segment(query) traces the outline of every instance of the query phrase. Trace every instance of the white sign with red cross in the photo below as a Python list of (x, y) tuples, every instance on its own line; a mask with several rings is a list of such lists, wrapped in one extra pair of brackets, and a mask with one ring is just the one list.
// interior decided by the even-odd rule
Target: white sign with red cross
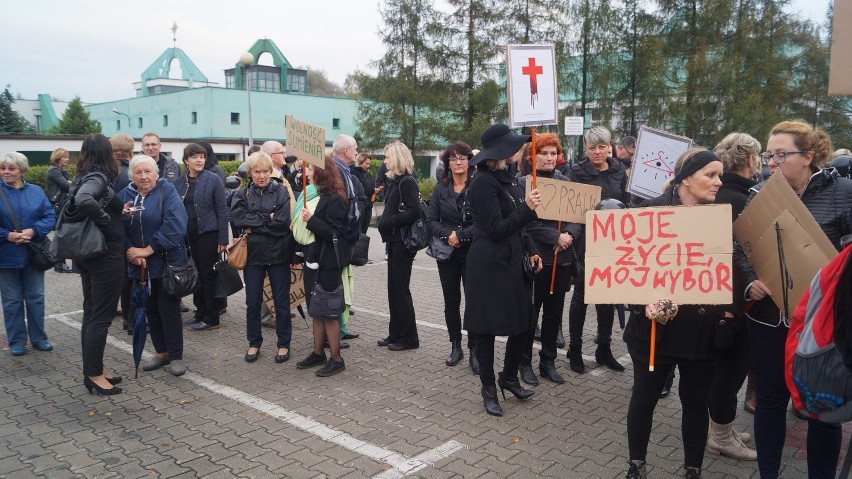
[(558, 100), (554, 46), (550, 44), (542, 45), (507, 45), (507, 91), (510, 126), (514, 128), (529, 126), (557, 125), (557, 104)]

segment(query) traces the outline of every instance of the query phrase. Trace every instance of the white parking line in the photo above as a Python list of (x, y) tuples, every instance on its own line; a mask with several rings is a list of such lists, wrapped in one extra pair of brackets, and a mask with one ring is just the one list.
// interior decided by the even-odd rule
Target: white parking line
[[(338, 445), (346, 449), (390, 466), (391, 468), (374, 477), (385, 479), (405, 477), (466, 448), (464, 444), (454, 441), (449, 441), (435, 448), (423, 452), (414, 457), (410, 458), (393, 451), (358, 439), (350, 435), (329, 427), (319, 422), (242, 391), (217, 382), (193, 372), (187, 372), (183, 378), (214, 393), (235, 401), (260, 412), (267, 414), (324, 440)], [(81, 310), (67, 313), (46, 316), (77, 330), (81, 330), (81, 323), (67, 316), (83, 313)], [(108, 335), (107, 342), (110, 346), (132, 355), (132, 345)], [(143, 359), (154, 357), (151, 353), (143, 352)]]

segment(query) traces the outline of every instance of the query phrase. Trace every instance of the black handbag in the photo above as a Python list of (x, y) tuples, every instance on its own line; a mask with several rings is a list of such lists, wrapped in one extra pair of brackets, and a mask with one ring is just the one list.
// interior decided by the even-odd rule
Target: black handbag
[(362, 266), (367, 264), (369, 260), (368, 258), (370, 239), (369, 235), (361, 234), (358, 241), (352, 251), (352, 257), (349, 263), (356, 266)]
[(430, 243), (426, 250), (426, 254), (438, 261), (448, 261), (451, 257), (456, 248), (449, 245), (447, 241), (434, 235), (431, 239)]
[(219, 298), (225, 298), (243, 289), (244, 285), (239, 272), (228, 264), (225, 253), (221, 253), (221, 260), (214, 264), (213, 268), (214, 274), (214, 297)]
[(105, 238), (101, 230), (92, 219), (81, 214), (77, 209), (74, 198), (82, 181), (79, 181), (69, 196), (57, 218), (56, 231), (50, 249), (50, 253), (60, 260), (70, 259), (77, 260), (89, 259), (103, 254), (107, 249)]
[(166, 293), (175, 298), (180, 298), (196, 292), (201, 287), (199, 275), (192, 258), (187, 253), (187, 263), (182, 266), (172, 266), (168, 261), (167, 256), (165, 259), (165, 265), (161, 279)]
[(583, 282), (584, 280), (585, 269), (584, 264), (584, 259), (577, 254), (573, 244), (570, 248), (574, 256), (574, 260), (571, 266), (570, 276), (569, 283), (573, 285), (579, 284)]
[[(418, 251), (425, 248), (430, 244), (431, 236), (428, 231), (425, 221), (427, 208), (422, 199), (420, 200), (419, 217), (414, 223), (400, 227), (400, 235), (403, 245), (404, 250), (410, 253)], [(400, 184), (399, 190), (400, 200), (400, 205), (398, 211), (401, 213), (407, 209), (405, 204), (402, 200), (401, 183)]]
[[(50, 253), (51, 240), (47, 237), (43, 241), (26, 243), (31, 266), (38, 270), (43, 272), (53, 267), (62, 261)], [(0, 195), (12, 222), (16, 232), (22, 232), (21, 226), (9, 202), (4, 190), (0, 187)]]
[[(337, 320), (345, 309), (344, 288), (342, 282), (330, 292), (322, 287), (317, 277), (317, 281), (313, 287), (310, 294), (310, 300), (308, 306), (308, 313), (312, 318), (331, 320)], [(338, 239), (335, 233), (332, 238), (334, 251), (339, 272), (341, 268), (338, 246)], [(320, 262), (324, 257), (324, 253), (326, 245), (324, 240), (319, 254)]]

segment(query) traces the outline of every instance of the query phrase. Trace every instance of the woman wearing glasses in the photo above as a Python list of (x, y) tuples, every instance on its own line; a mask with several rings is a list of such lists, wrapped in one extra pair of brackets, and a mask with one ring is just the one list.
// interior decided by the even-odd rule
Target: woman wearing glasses
[[(741, 249), (736, 249), (735, 267), (743, 280), (745, 299), (756, 302), (748, 313), (748, 332), (757, 380), (757, 402), (754, 427), (760, 476), (765, 479), (778, 478), (786, 431), (786, 410), (790, 395), (785, 382), (785, 347), (790, 323), (774, 304), (770, 296), (782, 292), (770, 290), (753, 271)], [(801, 121), (785, 121), (773, 126), (767, 144), (767, 152), (761, 156), (773, 174), (780, 171), (832, 243), (839, 250), (841, 237), (852, 232), (848, 214), (852, 208), (852, 180), (842, 178), (832, 169), (823, 169), (831, 155), (832, 148), (831, 141), (825, 132)], [(807, 460), (810, 479), (834, 477), (841, 444), (841, 426), (808, 419)], [(751, 189), (750, 200), (759, 193), (764, 182)]]
[[(461, 319), (461, 287), (466, 280), (466, 259), (473, 233), (472, 229), (473, 223), (466, 195), (471, 173), (468, 160), (473, 156), (471, 147), (463, 142), (456, 142), (446, 147), (441, 156), (441, 162), (446, 173), (436, 185), (429, 206), (427, 225), (431, 235), (452, 248), (448, 258), (436, 258), (443, 293), (445, 322), (448, 329), (451, 351), (445, 362), (447, 366), (455, 366), (465, 357), (461, 345), (462, 338)], [(467, 340), (470, 368), (477, 374), (479, 369), (474, 350), (475, 338), (474, 334), (469, 334)]]

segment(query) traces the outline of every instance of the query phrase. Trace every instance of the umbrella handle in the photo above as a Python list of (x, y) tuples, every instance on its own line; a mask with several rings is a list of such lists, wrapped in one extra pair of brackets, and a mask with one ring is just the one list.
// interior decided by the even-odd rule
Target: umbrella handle
[(139, 281), (140, 285), (144, 285), (146, 281), (145, 279), (146, 271), (146, 265), (145, 267), (144, 265), (140, 267), (140, 279)]

